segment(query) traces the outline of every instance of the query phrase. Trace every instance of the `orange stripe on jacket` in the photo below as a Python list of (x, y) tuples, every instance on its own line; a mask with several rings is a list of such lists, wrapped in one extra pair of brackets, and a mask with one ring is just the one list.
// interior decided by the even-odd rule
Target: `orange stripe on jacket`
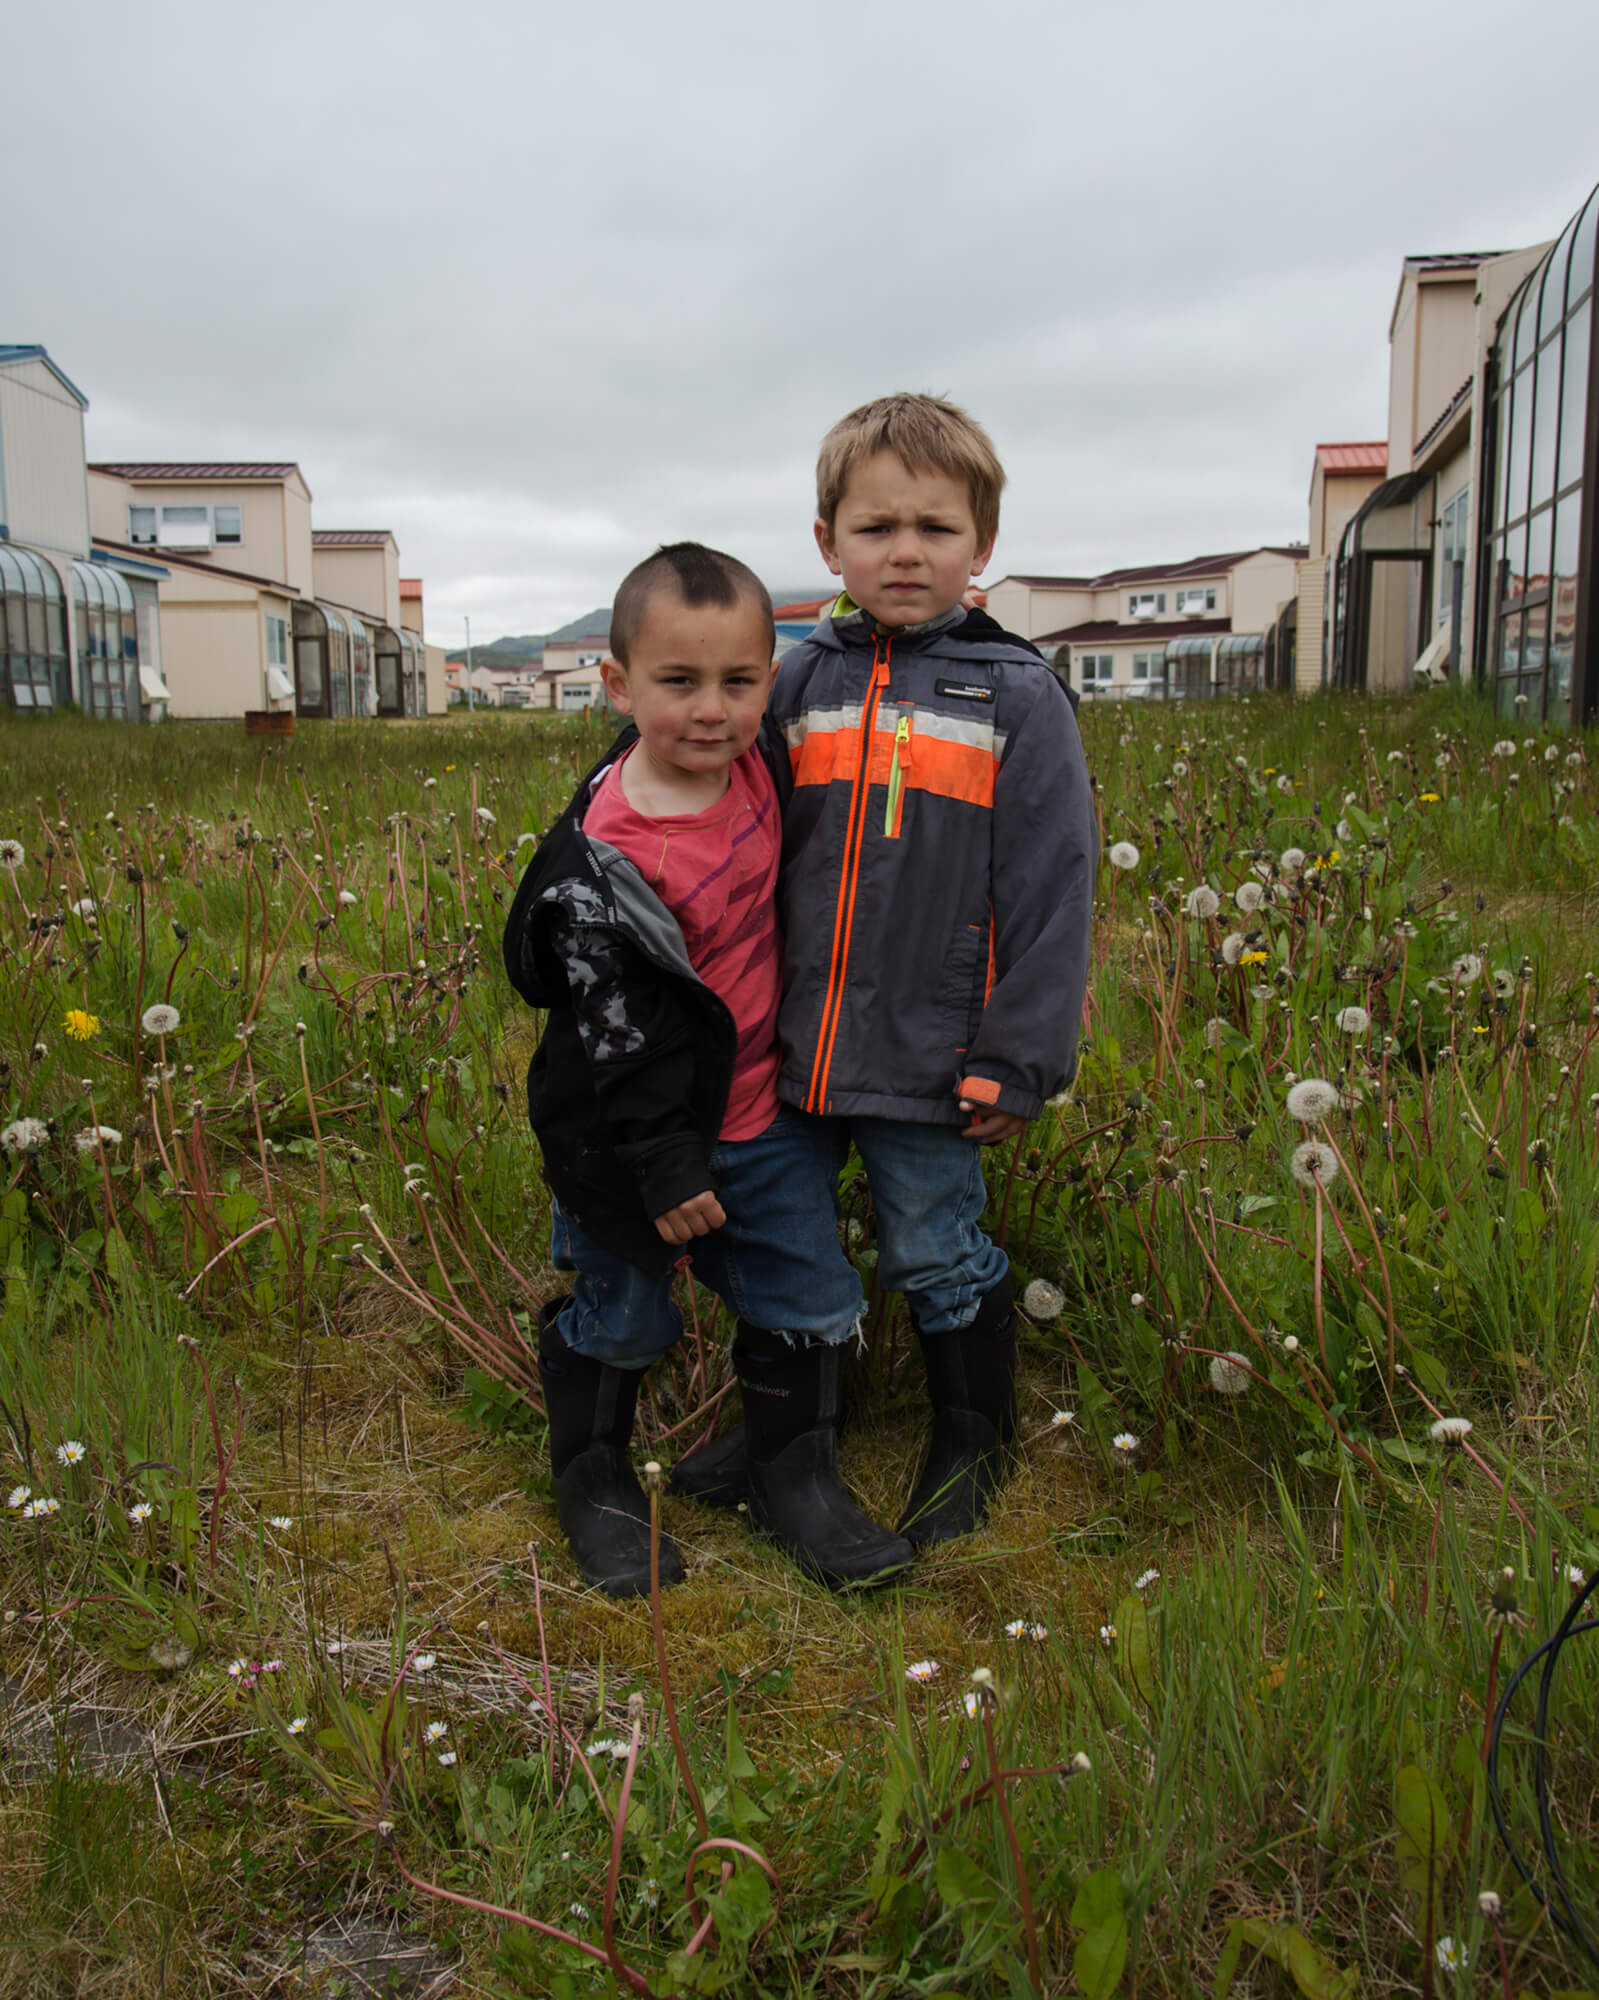
[[(991, 808), (998, 760), (990, 750), (918, 735), (912, 764), (907, 768), (902, 757), (901, 775), (904, 788)], [(821, 785), (855, 780), (861, 739), (857, 730), (810, 733), (791, 755), (795, 785)], [(866, 783), (887, 786), (893, 761), (894, 737), (891, 731), (877, 731), (872, 746)]]

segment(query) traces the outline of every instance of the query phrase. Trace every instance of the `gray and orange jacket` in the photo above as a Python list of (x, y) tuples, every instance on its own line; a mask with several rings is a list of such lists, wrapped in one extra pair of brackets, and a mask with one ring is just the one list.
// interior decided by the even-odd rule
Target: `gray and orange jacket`
[(781, 897), (786, 938), (779, 1097), (810, 1112), (962, 1125), (958, 1096), (1031, 1119), (1073, 1076), (1087, 973), (1098, 834), (1082, 745), (1068, 694), (1034, 650), (980, 612), (953, 611), (927, 627), (894, 633), (853, 608), (825, 620), (781, 661), (766, 719), (787, 747)]

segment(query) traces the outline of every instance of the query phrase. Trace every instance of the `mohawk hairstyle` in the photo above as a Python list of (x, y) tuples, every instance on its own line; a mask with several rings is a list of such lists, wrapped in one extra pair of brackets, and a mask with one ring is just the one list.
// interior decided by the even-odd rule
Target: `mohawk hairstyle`
[(625, 668), (653, 598), (667, 591), (691, 609), (711, 605), (724, 609), (733, 609), (742, 600), (748, 600), (765, 620), (769, 656), (775, 652), (775, 629), (771, 600), (764, 584), (746, 564), (731, 556), (693, 541), (664, 545), (628, 573), (617, 591), (610, 622), (610, 653)]
[(967, 490), (980, 543), (991, 542), (998, 533), (1000, 500), (1006, 476), (987, 432), (961, 409), (942, 398), (923, 394), (899, 393), (862, 405), (835, 424), (823, 438), (817, 466), (817, 515), (830, 533), (851, 475), (860, 464), (882, 452), (892, 452), (911, 472), (936, 471), (961, 482)]

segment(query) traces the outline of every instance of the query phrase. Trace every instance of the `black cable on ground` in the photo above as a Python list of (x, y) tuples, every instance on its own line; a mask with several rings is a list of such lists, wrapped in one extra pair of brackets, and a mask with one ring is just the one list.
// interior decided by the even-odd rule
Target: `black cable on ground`
[[(1573, 1637), (1599, 1630), (1599, 1617), (1578, 1621), (1578, 1615), (1599, 1585), (1598, 1570), (1574, 1597), (1555, 1632), (1522, 1661), (1504, 1689), (1492, 1724), (1487, 1771), (1489, 1799), (1499, 1836), (1520, 1878), (1548, 1911), (1554, 1926), (1581, 1945), (1590, 1960), (1599, 1967), (1599, 1946), (1577, 1909), (1556, 1847), (1549, 1796), (1549, 1707), (1555, 1672), (1564, 1648)], [(1539, 1827), (1539, 1844), (1552, 1893), (1543, 1888), (1524, 1859), (1511, 1830), (1499, 1782), (1500, 1744), (1511, 1704), (1521, 1685), (1541, 1659), (1544, 1663), (1540, 1678), (1533, 1733), (1535, 1790)]]

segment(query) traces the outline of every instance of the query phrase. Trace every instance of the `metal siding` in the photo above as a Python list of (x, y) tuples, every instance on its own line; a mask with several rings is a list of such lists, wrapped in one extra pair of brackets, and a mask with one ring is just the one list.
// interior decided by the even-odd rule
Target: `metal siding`
[(82, 411), (43, 362), (33, 361), (0, 369), (0, 434), (5, 454), (6, 527), (12, 539), (86, 558), (89, 546)]

